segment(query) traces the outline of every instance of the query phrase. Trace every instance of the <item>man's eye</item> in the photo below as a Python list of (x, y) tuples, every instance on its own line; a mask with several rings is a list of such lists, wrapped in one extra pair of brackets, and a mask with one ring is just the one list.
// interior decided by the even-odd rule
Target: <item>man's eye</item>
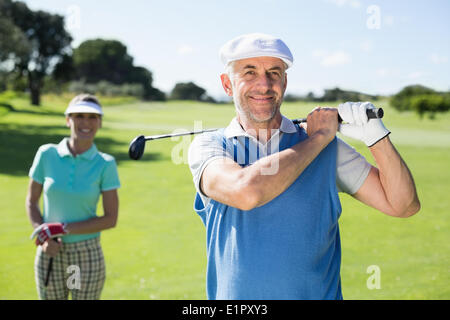
[(250, 71), (245, 72), (245, 75), (254, 75), (255, 73), (255, 72), (250, 70)]

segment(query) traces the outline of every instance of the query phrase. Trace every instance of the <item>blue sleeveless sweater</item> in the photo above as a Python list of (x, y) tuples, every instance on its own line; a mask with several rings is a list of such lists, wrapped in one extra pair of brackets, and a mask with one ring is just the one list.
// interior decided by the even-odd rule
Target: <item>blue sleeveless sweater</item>
[[(335, 138), (302, 173), (288, 189), (267, 204), (248, 211), (245, 211), (211, 200), (206, 207), (197, 192), (194, 208), (201, 218), (206, 228), (207, 252), (207, 299), (342, 299), (340, 276), (341, 251), (338, 220), (341, 210), (336, 183), (336, 162), (337, 142)], [(224, 148), (236, 158), (238, 154), (244, 155), (243, 166), (249, 165), (249, 144), (248, 137), (226, 139), (222, 130), (212, 133), (214, 137), (222, 142)], [(297, 126), (297, 133), (283, 133), (279, 147), (280, 151), (293, 146), (307, 138), (306, 131)], [(238, 138), (246, 139), (239, 143)]]

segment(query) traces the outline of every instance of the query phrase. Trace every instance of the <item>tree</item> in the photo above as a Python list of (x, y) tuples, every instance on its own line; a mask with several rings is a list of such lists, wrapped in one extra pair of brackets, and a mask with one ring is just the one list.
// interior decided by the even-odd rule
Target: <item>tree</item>
[(392, 106), (399, 111), (407, 111), (412, 110), (411, 105), (411, 101), (410, 101), (413, 96), (432, 94), (436, 93), (436, 91), (430, 88), (420, 85), (411, 85), (405, 87), (399, 92), (393, 96), (390, 101)]
[(152, 86), (153, 82), (153, 77), (151, 72), (146, 68), (133, 65), (133, 59), (127, 52), (127, 47), (119, 41), (115, 40), (95, 39), (85, 41), (78, 46), (73, 52), (73, 61), (74, 79), (90, 84), (96, 83), (102, 81), (107, 81), (116, 85), (135, 84), (141, 85), (143, 89), (142, 97), (147, 100), (165, 100), (165, 94)]
[(410, 98), (409, 104), (412, 110), (417, 112), (421, 118), (427, 113), (430, 119), (434, 119), (436, 113), (441, 112), (447, 112), (450, 108), (450, 93), (445, 94), (441, 94), (435, 93), (436, 94), (415, 95)]
[(31, 45), (25, 35), (13, 22), (9, 17), (11, 11), (9, 5), (6, 1), (0, 0), (0, 91), (6, 90), (6, 84), (16, 77), (17, 77), (17, 73), (13, 75), (15, 69), (15, 65), (26, 59), (26, 58), (30, 53), (31, 49)]
[(411, 85), (404, 88), (395, 95), (391, 97), (391, 105), (396, 109), (400, 111), (416, 111), (422, 119), (425, 114), (429, 114), (429, 118), (434, 119), (437, 112), (447, 112), (450, 108), (450, 92), (439, 92), (427, 87), (420, 85)]
[(106, 80), (115, 84), (122, 84), (127, 82), (127, 77), (133, 66), (133, 58), (127, 52), (127, 47), (120, 42), (115, 40), (94, 39), (85, 41), (80, 44), (78, 48), (74, 49), (73, 56), (73, 60), (76, 73), (75, 79), (79, 80), (83, 80), (88, 83), (95, 83), (102, 80)]
[(13, 63), (21, 59), (25, 59), (30, 53), (31, 49), (31, 45), (24, 33), (12, 22), (12, 20), (4, 16), (0, 12), (0, 61), (9, 61)]
[(73, 62), (73, 58), (72, 55), (68, 54), (63, 54), (59, 63), (55, 65), (52, 75), (52, 76), (56, 81), (63, 82), (67, 82), (73, 79), (75, 75), (75, 70)]
[(316, 97), (315, 99), (314, 93), (310, 91), (310, 93), (309, 91), (305, 98), (306, 101), (315, 101)]
[(325, 101), (365, 101), (376, 100), (376, 96), (366, 94), (355, 91), (351, 91), (343, 90), (339, 88), (335, 88), (333, 89), (325, 89), (324, 95), (318, 100)]
[(13, 22), (16, 27), (23, 33), (28, 41), (29, 47), (28, 54), (14, 61), (14, 70), (21, 76), (27, 78), (29, 88), (31, 95), (31, 103), (34, 105), (40, 105), (40, 92), (43, 85), (43, 80), (45, 76), (51, 72), (56, 63), (61, 59), (62, 55), (70, 50), (70, 45), (72, 38), (69, 33), (65, 30), (63, 16), (51, 14), (44, 11), (33, 11), (29, 9), (25, 3), (8, 0), (0, 0), (0, 6), (2, 14), (2, 20), (5, 18)]
[(143, 98), (147, 100), (165, 100), (165, 97), (161, 97), (157, 89), (152, 86), (153, 81), (153, 77), (150, 71), (143, 67), (135, 67), (133, 66), (128, 74), (126, 78), (128, 82), (141, 84), (143, 88)]
[(171, 93), (171, 99), (178, 100), (190, 100), (205, 101), (207, 97), (206, 94), (206, 90), (198, 86), (192, 82), (187, 82), (189, 83), (177, 83)]

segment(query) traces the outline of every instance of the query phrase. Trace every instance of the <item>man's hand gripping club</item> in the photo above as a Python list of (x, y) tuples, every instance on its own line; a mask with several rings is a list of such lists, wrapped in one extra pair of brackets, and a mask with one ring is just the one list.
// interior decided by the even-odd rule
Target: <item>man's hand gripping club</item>
[(367, 114), (367, 109), (375, 109), (374, 105), (369, 102), (346, 102), (338, 106), (338, 112), (344, 123), (339, 125), (339, 131), (344, 135), (364, 142), (369, 148), (391, 133), (384, 125), (381, 119), (368, 119)]

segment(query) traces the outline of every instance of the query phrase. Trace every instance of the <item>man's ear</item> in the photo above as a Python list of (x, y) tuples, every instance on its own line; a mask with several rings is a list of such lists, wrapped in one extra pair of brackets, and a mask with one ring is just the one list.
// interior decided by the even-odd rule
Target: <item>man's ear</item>
[(229, 74), (224, 73), (220, 76), (222, 84), (222, 85), (226, 94), (229, 96), (233, 96), (232, 86), (231, 81), (228, 75)]
[(69, 119), (70, 121), (68, 114), (66, 117), (66, 127), (70, 128), (70, 124)]

